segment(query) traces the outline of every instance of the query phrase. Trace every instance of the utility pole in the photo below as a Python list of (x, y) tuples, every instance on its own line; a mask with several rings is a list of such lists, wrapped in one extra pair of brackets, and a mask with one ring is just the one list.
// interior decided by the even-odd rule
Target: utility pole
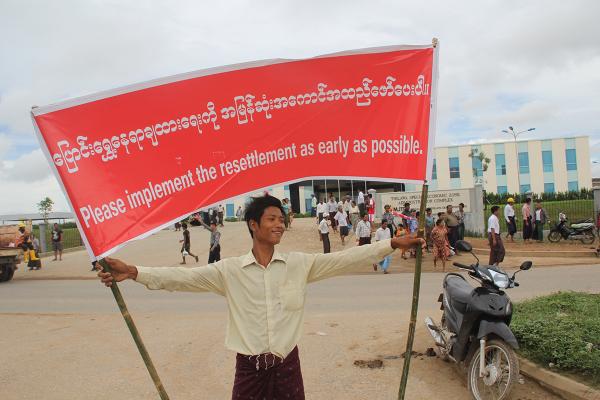
[(508, 126), (508, 130), (502, 130), (502, 132), (507, 133), (513, 136), (515, 148), (515, 152), (517, 165), (517, 182), (518, 184), (517, 189), (517, 193), (521, 194), (520, 193), (521, 191), (520, 186), (521, 188), (520, 181), (520, 165), (518, 152), (517, 145), (517, 137), (521, 134), (532, 131), (533, 131), (537, 128), (531, 128), (517, 132), (512, 126)]

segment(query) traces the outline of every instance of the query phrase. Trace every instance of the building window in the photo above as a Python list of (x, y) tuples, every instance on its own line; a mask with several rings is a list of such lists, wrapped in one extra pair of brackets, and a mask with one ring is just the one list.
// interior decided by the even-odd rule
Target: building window
[(554, 183), (544, 183), (544, 193), (554, 193), (555, 190)]
[(497, 194), (504, 194), (508, 193), (507, 188), (507, 186), (497, 186)]
[(576, 149), (567, 149), (566, 152), (566, 164), (567, 170), (577, 170), (577, 166)]
[(449, 160), (449, 164), (450, 178), (460, 178), (459, 158), (457, 157), (450, 157)]
[(552, 151), (542, 151), (543, 171), (544, 172), (553, 172), (553, 162)]
[(496, 174), (497, 176), (506, 175), (506, 169), (505, 154), (496, 154), (495, 156), (496, 170)]
[(520, 192), (523, 193), (527, 193), (531, 192), (531, 188), (530, 184), (524, 184), (520, 185)]
[(579, 191), (578, 184), (578, 182), (576, 181), (569, 181), (568, 184), (568, 191)]
[(522, 174), (527, 174), (530, 172), (529, 167), (529, 160), (528, 153), (526, 152), (520, 152), (518, 153), (519, 165), (519, 173)]
[(433, 180), (437, 180), (437, 170), (436, 159), (434, 159), (433, 162), (432, 172), (432, 176), (431, 179)]
[(472, 165), (473, 175), (477, 177), (479, 177), (483, 176), (483, 169), (482, 160), (480, 160), (477, 156), (473, 156), (475, 157), (472, 157)]

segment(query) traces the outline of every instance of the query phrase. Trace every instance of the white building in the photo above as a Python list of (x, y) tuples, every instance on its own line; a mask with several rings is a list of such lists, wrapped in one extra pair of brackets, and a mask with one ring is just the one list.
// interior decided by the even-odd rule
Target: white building
[[(485, 190), (491, 193), (537, 193), (560, 192), (592, 188), (591, 166), (588, 136), (521, 141), (511, 141), (473, 145), (448, 146), (435, 148), (434, 163), (429, 190), (437, 190), (471, 188), (478, 182), (482, 183)], [(379, 192), (404, 191), (420, 190), (420, 185), (410, 184), (386, 183), (373, 181), (323, 180), (309, 180), (290, 185), (269, 187), (270, 194), (279, 198), (290, 198), (294, 212), (310, 212), (310, 200), (313, 193), (319, 198), (324, 198), (326, 193), (332, 193), (337, 199), (348, 194), (354, 198), (361, 188), (366, 195), (368, 189), (375, 189)], [(248, 200), (249, 196), (234, 199), (226, 204), (226, 216), (233, 217), (237, 208)], [(489, 161), (487, 171), (483, 171), (482, 164), (478, 157), (468, 157), (473, 151), (482, 152)]]

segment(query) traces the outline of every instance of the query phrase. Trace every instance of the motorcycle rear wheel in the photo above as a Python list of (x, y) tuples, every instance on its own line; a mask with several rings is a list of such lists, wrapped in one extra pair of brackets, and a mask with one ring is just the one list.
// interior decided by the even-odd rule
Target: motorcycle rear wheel
[(548, 236), (548, 240), (553, 243), (557, 243), (558, 242), (562, 239), (562, 235), (557, 231), (551, 231)]
[(492, 339), (487, 342), (484, 355), (487, 375), (482, 378), (479, 377), (480, 370), (479, 366), (480, 350), (476, 351), (469, 362), (468, 371), (468, 388), (474, 400), (504, 400), (509, 397), (513, 387), (518, 380), (519, 372), (519, 365), (518, 360), (514, 351), (510, 346), (503, 341), (498, 339)]
[(588, 232), (584, 232), (584, 236), (581, 240), (582, 243), (587, 245), (592, 244), (595, 242), (595, 236), (593, 232), (594, 231), (586, 231)]

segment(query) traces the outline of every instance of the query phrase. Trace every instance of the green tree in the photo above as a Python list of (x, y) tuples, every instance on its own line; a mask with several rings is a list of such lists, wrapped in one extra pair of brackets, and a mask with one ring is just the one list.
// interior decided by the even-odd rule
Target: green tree
[(47, 219), (49, 214), (52, 210), (54, 204), (53, 200), (48, 197), (46, 197), (38, 203), (37, 204), (38, 209), (44, 220), (46, 224), (47, 223)]
[[(473, 158), (477, 159), (481, 162), (482, 168), (482, 179), (484, 174), (488, 169), (489, 165), (491, 161), (484, 152), (476, 148), (473, 148), (469, 154), (468, 156), (473, 159)], [(478, 172), (477, 168), (473, 168), (472, 170), (473, 176), (476, 180), (477, 181), (478, 179)], [(476, 182), (479, 183), (483, 183), (485, 182)]]

